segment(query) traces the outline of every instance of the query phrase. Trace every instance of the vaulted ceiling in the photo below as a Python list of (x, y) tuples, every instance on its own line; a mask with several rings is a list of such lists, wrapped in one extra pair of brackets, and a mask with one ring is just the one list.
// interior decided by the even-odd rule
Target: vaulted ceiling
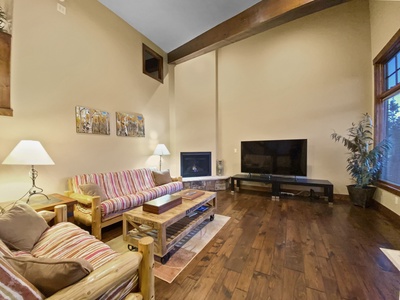
[(277, 26), (350, 0), (220, 0), (148, 0), (142, 1), (128, 0), (98, 0), (133, 27), (140, 32), (168, 54), (168, 63), (177, 64), (264, 31)]

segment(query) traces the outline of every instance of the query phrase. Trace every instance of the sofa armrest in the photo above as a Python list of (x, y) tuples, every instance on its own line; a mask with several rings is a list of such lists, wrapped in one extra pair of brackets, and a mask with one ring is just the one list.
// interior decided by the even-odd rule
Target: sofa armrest
[(37, 212), (42, 218), (46, 220), (47, 223), (54, 219), (54, 224), (56, 224), (62, 222), (67, 222), (67, 206), (64, 204), (59, 204), (61, 205), (57, 205), (54, 207), (54, 211), (49, 211), (45, 210)]
[(67, 196), (75, 200), (78, 200), (76, 201), (85, 205), (89, 205), (89, 206), (93, 204), (94, 199), (98, 198), (100, 203), (100, 197), (98, 196), (92, 196), (76, 193), (71, 193)]
[(126, 296), (126, 300), (155, 300), (154, 273), (154, 240), (150, 237), (144, 237), (138, 241), (138, 248), (139, 252), (127, 252), (122, 254), (118, 257), (100, 267), (78, 282), (57, 292), (47, 299), (53, 300), (60, 299), (96, 299), (113, 287), (127, 280), (139, 270), (139, 293), (132, 293)]
[(171, 177), (172, 181), (178, 181), (182, 182), (183, 178), (182, 180), (182, 176), (179, 176), (175, 177)]
[(137, 252), (127, 252), (122, 254), (118, 257), (100, 267), (78, 282), (59, 291), (46, 299), (96, 299), (114, 287), (134, 276), (134, 274), (138, 271), (142, 258), (142, 254)]

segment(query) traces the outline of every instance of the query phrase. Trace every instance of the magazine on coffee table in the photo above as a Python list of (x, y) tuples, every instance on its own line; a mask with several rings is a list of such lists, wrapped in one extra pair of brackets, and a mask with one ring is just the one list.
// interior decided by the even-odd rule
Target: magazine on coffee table
[(200, 190), (188, 189), (190, 190), (183, 190), (181, 194), (183, 199), (191, 200), (195, 199), (204, 194), (205, 194), (205, 192)]

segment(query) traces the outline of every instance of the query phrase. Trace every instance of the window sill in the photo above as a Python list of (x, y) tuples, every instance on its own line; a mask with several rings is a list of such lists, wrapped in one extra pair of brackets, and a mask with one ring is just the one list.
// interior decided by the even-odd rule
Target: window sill
[(382, 189), (387, 191), (397, 196), (400, 196), (400, 191), (399, 187), (389, 183), (381, 181), (378, 181), (375, 185)]

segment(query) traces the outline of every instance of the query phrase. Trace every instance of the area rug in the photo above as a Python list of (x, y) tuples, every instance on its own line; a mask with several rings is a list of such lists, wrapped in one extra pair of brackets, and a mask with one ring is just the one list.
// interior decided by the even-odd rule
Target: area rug
[(400, 251), (398, 250), (388, 249), (384, 248), (380, 248), (381, 250), (388, 258), (397, 268), (400, 272)]
[[(196, 228), (195, 228), (185, 237), (181, 241), (175, 245), (174, 249), (170, 252), (171, 257), (167, 263), (163, 265), (159, 261), (155, 261), (154, 275), (159, 278), (169, 283), (171, 283), (179, 274), (194, 258), (213, 238), (227, 222), (231, 218), (226, 216), (215, 214), (214, 220), (209, 222), (209, 218), (203, 222)], [(120, 252), (125, 252), (129, 251), (127, 247), (128, 243), (123, 242), (122, 235), (106, 243), (115, 251)]]

